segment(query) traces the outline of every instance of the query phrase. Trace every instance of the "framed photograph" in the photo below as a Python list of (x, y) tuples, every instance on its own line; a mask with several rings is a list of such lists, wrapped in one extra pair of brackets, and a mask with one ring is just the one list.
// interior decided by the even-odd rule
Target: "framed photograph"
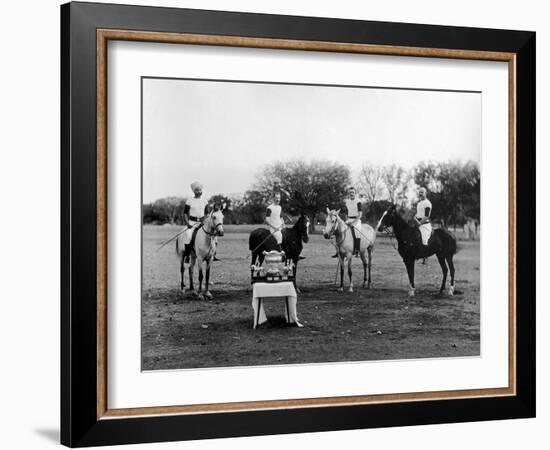
[(61, 387), (61, 442), (70, 447), (535, 417), (535, 32), (70, 2), (61, 7), (61, 196), (62, 210)]

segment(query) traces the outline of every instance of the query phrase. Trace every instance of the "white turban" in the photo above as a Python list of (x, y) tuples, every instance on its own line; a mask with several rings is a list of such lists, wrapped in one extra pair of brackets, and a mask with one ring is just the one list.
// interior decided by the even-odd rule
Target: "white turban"
[(196, 181), (192, 183), (191, 183), (190, 187), (193, 192), (198, 189), (201, 189), (202, 191), (203, 186), (200, 182)]

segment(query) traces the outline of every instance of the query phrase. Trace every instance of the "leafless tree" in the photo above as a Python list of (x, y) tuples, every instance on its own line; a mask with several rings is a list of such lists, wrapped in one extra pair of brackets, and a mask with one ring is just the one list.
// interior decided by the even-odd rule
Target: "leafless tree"
[(369, 164), (364, 162), (359, 173), (358, 183), (359, 190), (363, 192), (368, 202), (374, 202), (383, 194), (383, 171), (381, 167)]
[(407, 181), (407, 177), (405, 172), (403, 168), (395, 164), (390, 165), (382, 167), (382, 176), (383, 182), (387, 191), (390, 202), (396, 204), (399, 200), (401, 195), (404, 191), (406, 187)]

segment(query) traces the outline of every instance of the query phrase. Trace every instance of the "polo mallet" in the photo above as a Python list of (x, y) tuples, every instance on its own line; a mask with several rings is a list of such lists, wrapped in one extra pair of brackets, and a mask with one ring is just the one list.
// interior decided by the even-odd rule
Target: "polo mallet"
[(189, 229), (189, 228), (187, 225), (183, 230), (179, 232), (175, 235), (162, 243), (157, 249), (156, 251), (158, 251), (178, 237), (180, 235)]

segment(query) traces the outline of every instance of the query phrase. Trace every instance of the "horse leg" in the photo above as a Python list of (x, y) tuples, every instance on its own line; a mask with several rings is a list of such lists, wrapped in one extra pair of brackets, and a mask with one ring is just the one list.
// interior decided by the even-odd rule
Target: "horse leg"
[(180, 287), (183, 292), (185, 288), (184, 279), (184, 274), (185, 270), (184, 259), (183, 254), (181, 255), (180, 266), (181, 281), (180, 286)]
[(193, 280), (193, 276), (194, 268), (196, 260), (193, 256), (190, 261), (190, 263), (188, 267), (189, 277), (189, 284), (190, 282), (189, 289), (190, 291), (194, 291)]
[(349, 285), (348, 292), (353, 292), (352, 272), (352, 267), (351, 269), (352, 262), (352, 258), (351, 255), (348, 259), (348, 269)]
[(294, 279), (293, 281), (294, 287), (297, 293), (301, 293), (300, 289), (297, 287), (296, 282), (297, 265), (298, 259), (294, 260), (296, 261), (293, 260), (294, 264), (293, 269), (293, 275)]
[(340, 287), (338, 288), (338, 292), (343, 292), (343, 287), (344, 269), (344, 258), (339, 255), (340, 276)]
[(369, 288), (370, 286), (367, 285), (367, 261), (365, 256), (365, 252), (361, 252), (360, 255), (363, 266), (363, 272), (364, 274), (362, 287), (365, 288), (365, 287)]
[(445, 288), (447, 276), (448, 271), (446, 262), (445, 261), (445, 257), (441, 254), (438, 253), (436, 256), (441, 267), (443, 273), (443, 277), (442, 282), (440, 289), (440, 294), (443, 294)]
[(406, 260), (405, 263), (407, 270), (409, 281), (409, 289), (408, 293), (409, 297), (413, 297), (415, 295), (414, 274), (414, 265), (415, 261), (414, 258), (413, 258)]
[(370, 288), (372, 283), (371, 280), (371, 275), (372, 257), (373, 247), (371, 246), (367, 248), (368, 254), (368, 281), (367, 288)]
[(209, 285), (210, 269), (213, 257), (207, 260), (206, 265), (205, 284), (205, 296), (210, 299), (214, 298), (209, 290)]
[(199, 298), (202, 298), (202, 291), (203, 271), (203, 265), (201, 260), (198, 265), (198, 279), (199, 285), (198, 292)]
[(453, 259), (453, 255), (450, 255), (445, 258), (449, 267), (451, 279), (450, 284), (449, 291), (449, 295), (453, 296), (455, 287), (454, 281), (455, 271)]

